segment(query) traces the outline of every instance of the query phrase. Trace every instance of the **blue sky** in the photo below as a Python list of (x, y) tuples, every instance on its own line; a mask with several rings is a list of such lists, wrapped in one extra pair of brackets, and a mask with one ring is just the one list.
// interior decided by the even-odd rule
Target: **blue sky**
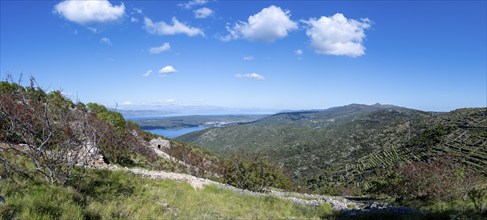
[(445, 111), (465, 107), (485, 107), (487, 103), (486, 34), (487, 6), (485, 1), (400, 1), (396, 2), (370, 1), (197, 1), (65, 1), (1, 1), (1, 45), (0, 72), (3, 79), (8, 73), (16, 77), (21, 73), (34, 76), (46, 90), (61, 89), (67, 96), (86, 102), (96, 102), (111, 106), (117, 103), (123, 108), (142, 108), (155, 105), (205, 105), (241, 108), (284, 109), (316, 109), (356, 103), (373, 104), (377, 102), (434, 111)]

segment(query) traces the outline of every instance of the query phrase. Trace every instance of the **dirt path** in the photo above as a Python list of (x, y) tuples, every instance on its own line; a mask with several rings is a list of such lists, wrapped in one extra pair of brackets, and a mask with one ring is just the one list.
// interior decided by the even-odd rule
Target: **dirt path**
[(124, 171), (147, 178), (155, 180), (163, 180), (167, 179), (187, 183), (197, 190), (203, 189), (205, 185), (215, 185), (221, 188), (245, 195), (258, 196), (270, 196), (285, 200), (291, 201), (292, 203), (309, 206), (318, 206), (325, 203), (331, 204), (334, 209), (338, 211), (344, 211), (354, 209), (364, 209), (365, 204), (347, 199), (343, 197), (328, 196), (307, 194), (302, 194), (291, 192), (285, 192), (272, 190), (269, 192), (263, 193), (248, 191), (250, 190), (241, 189), (225, 184), (187, 174), (178, 173), (162, 171), (154, 171), (137, 168), (120, 168), (116, 166), (97, 167), (101, 169), (106, 169), (114, 171)]
[[(331, 204), (334, 210), (343, 212), (348, 215), (355, 215), (367, 212), (377, 212), (375, 211), (394, 213), (416, 213), (416, 210), (405, 207), (393, 207), (386, 203), (355, 201), (339, 196), (331, 196), (308, 194), (303, 194), (292, 192), (286, 192), (273, 190), (263, 193), (241, 189), (225, 184), (187, 174), (162, 171), (158, 170), (158, 171), (135, 168), (121, 168), (117, 166), (95, 163), (93, 167), (100, 169), (106, 169), (114, 171), (122, 170), (130, 173), (155, 180), (173, 180), (190, 184), (195, 190), (203, 189), (205, 185), (215, 185), (221, 188), (245, 195), (258, 196), (268, 196), (290, 201), (291, 203), (315, 207), (326, 203)], [(154, 149), (159, 156), (177, 162), (179, 161), (164, 152)]]

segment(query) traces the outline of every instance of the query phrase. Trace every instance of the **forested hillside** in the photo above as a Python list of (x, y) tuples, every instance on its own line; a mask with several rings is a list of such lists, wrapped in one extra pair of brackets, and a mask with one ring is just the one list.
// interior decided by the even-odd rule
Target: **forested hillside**
[(276, 114), (251, 123), (220, 128), (212, 128), (188, 134), (178, 139), (196, 144), (224, 155), (229, 155), (240, 150), (265, 156), (269, 160), (280, 164), (286, 168), (297, 182), (314, 189), (319, 185), (344, 185), (351, 184), (368, 188), (367, 177), (376, 175), (381, 170), (393, 169), (400, 164), (418, 161), (429, 161), (446, 154), (472, 171), (485, 173), (487, 146), (487, 108), (461, 109), (446, 113), (432, 113), (388, 105), (363, 105), (353, 104), (346, 106), (333, 108), (321, 111), (296, 112)]

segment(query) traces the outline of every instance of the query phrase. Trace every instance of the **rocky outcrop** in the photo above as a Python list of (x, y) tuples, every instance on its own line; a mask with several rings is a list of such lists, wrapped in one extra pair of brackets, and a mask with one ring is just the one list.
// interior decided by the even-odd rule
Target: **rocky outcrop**
[(68, 153), (68, 156), (69, 160), (76, 163), (76, 165), (86, 167), (96, 167), (105, 166), (106, 164), (100, 150), (89, 141), (88, 141), (83, 144), (82, 144), (80, 148), (73, 150)]

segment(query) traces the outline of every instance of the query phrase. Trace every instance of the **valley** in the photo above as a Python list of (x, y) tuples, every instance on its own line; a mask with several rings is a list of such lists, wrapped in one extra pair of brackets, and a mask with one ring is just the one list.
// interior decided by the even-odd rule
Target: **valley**
[(198, 0), (145, 1), (79, 0), (30, 1), (0, 0), (0, 220), (36, 220), (209, 219), (342, 219), (487, 220), (487, 1), (314, 1), (285, 0), (240, 1)]
[[(0, 172), (0, 195), (7, 205), (0, 204), (0, 217), (7, 218), (22, 216), (29, 218), (35, 216), (78, 218), (92, 216), (110, 218), (116, 215), (126, 218), (147, 217), (159, 212), (165, 218), (178, 215), (191, 218), (211, 213), (227, 217), (270, 217), (294, 215), (306, 218), (348, 218), (352, 216), (383, 216), (427, 218), (454, 214), (476, 218), (482, 216), (485, 197), (487, 122), (487, 108), (460, 109), (445, 113), (427, 112), (389, 105), (372, 105), (354, 104), (322, 110), (288, 112), (265, 116), (248, 115), (196, 116), (164, 118), (164, 122), (173, 127), (184, 127), (192, 122), (219, 125), (171, 139), (147, 132), (134, 122), (126, 119), (121, 114), (96, 103), (74, 103), (62, 95), (60, 91), (45, 92), (39, 87), (25, 87), (9, 82), (0, 82), (1, 105), (0, 158), (2, 165)], [(259, 212), (251, 214), (216, 208), (220, 201), (241, 200), (240, 211), (253, 209), (253, 202), (260, 202)], [(129, 202), (120, 210), (115, 201), (129, 198), (143, 201), (150, 213), (133, 212), (125, 214), (126, 209), (135, 209), (139, 204)], [(220, 199), (198, 200), (209, 204), (178, 203), (175, 199), (179, 195), (216, 196)], [(452, 200), (465, 211), (450, 207), (439, 209), (427, 203), (413, 204), (425, 198), (437, 204)], [(48, 192), (58, 197), (43, 209), (38, 199), (46, 197)], [(201, 192), (195, 194), (170, 181), (185, 182)], [(148, 204), (150, 197), (162, 204), (162, 211), (154, 211), (155, 205)], [(34, 202), (26, 207), (18, 198), (28, 198)], [(177, 191), (172, 192), (157, 188), (162, 184)], [(171, 199), (157, 199), (160, 194), (168, 195)], [(100, 204), (109, 204), (109, 209), (100, 210)], [(155, 120), (144, 123), (161, 125), (161, 121)], [(36, 182), (40, 183), (43, 191), (36, 191)], [(60, 203), (70, 204), (60, 209)], [(152, 190), (146, 191), (145, 186), (152, 186)], [(189, 208), (200, 209), (194, 213)], [(92, 189), (98, 190), (94, 196)]]
[[(369, 182), (378, 174), (395, 168), (398, 164), (419, 161), (429, 161), (446, 154), (451, 156), (453, 160), (459, 161), (470, 169), (486, 174), (487, 158), (487, 108), (461, 109), (445, 113), (427, 112), (388, 105), (365, 105), (353, 104), (319, 111), (282, 113), (273, 115), (249, 123), (218, 128), (212, 128), (183, 135), (178, 140), (196, 144), (221, 155), (230, 155), (244, 152), (254, 155), (260, 155), (268, 160), (281, 165), (290, 172), (293, 179), (308, 188), (316, 190), (327, 185), (345, 185), (352, 184), (368, 188)], [(314, 185), (318, 178), (320, 186)]]

